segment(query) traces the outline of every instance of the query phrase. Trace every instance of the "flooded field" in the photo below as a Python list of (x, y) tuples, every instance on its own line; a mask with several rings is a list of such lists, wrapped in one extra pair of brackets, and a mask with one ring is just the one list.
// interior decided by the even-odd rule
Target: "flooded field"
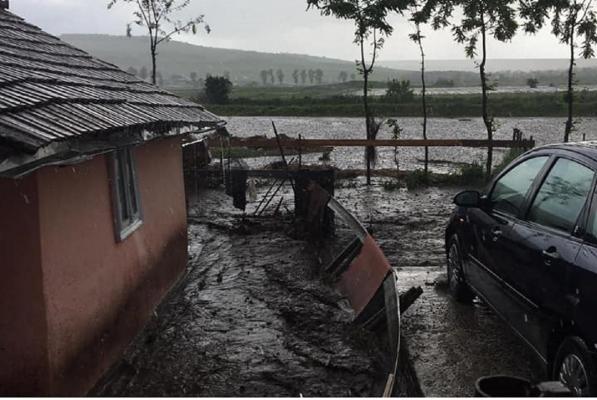
[[(491, 93), (503, 94), (526, 93), (565, 93), (568, 89), (564, 86), (539, 86), (536, 88), (531, 88), (527, 86), (498, 86)], [(480, 86), (476, 87), (463, 87), (441, 88), (427, 88), (427, 93), (430, 95), (462, 95), (481, 94), (482, 90)], [(581, 91), (597, 91), (597, 86), (593, 85), (579, 86), (576, 90)], [(372, 89), (370, 93), (374, 96), (382, 96), (386, 94), (387, 89)], [(421, 88), (414, 88), (413, 91), (417, 94), (421, 93)], [(353, 95), (361, 95), (363, 91), (358, 91), (356, 92), (352, 92)]]
[[(262, 135), (273, 137), (271, 122), (274, 121), (280, 133), (296, 138), (300, 133), (304, 138), (359, 139), (364, 138), (365, 126), (363, 119), (351, 118), (247, 117), (229, 117), (228, 128), (231, 134), (243, 137)], [(560, 142), (563, 137), (565, 119), (559, 118), (499, 118), (496, 139), (511, 139), (514, 128), (520, 129), (527, 138), (533, 136), (539, 145)], [(428, 135), (429, 139), (484, 139), (487, 135), (481, 118), (467, 119), (455, 119), (433, 118), (429, 120)], [(484, 163), (486, 149), (455, 148), (430, 148), (430, 158), (437, 161), (430, 167), (437, 172), (448, 172), (456, 168), (454, 161), (469, 163), (475, 162)], [(363, 168), (364, 150), (360, 148), (337, 148), (331, 154), (328, 164), (341, 168)], [(399, 150), (401, 169), (412, 170), (422, 167), (421, 159), (425, 156), (422, 148), (403, 148)], [(588, 140), (597, 140), (597, 118), (584, 118), (578, 122), (577, 131), (573, 135), (573, 140), (581, 140), (584, 134)], [(402, 139), (421, 138), (421, 118), (399, 118), (399, 124), (404, 130)], [(377, 168), (395, 168), (393, 148), (380, 148)], [(249, 159), (249, 165), (259, 167), (280, 158)], [(311, 154), (304, 157), (305, 163), (320, 163), (321, 154)], [(377, 138), (381, 139), (392, 139), (390, 129), (385, 125)], [(498, 163), (505, 150), (496, 149)]]

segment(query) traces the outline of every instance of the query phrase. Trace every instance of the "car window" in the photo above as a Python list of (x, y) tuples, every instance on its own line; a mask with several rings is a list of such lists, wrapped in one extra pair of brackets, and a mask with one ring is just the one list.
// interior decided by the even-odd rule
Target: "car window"
[(521, 163), (515, 167), (498, 180), (491, 195), (491, 202), (494, 210), (504, 212), (515, 216), (519, 214), (529, 190), (536, 177), (550, 157), (544, 156), (529, 159)]
[(593, 211), (592, 211), (587, 224), (586, 231), (589, 236), (591, 242), (597, 245), (597, 208), (596, 210), (597, 204), (597, 189), (593, 194)]
[(561, 158), (556, 163), (547, 176), (532, 204), (529, 215), (529, 220), (542, 225), (569, 232), (573, 229), (586, 201), (592, 185), (594, 173), (591, 169), (573, 161)]

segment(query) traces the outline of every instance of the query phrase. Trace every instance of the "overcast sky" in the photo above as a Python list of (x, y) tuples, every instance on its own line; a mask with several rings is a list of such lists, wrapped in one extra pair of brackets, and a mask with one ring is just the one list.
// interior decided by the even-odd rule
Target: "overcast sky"
[[(197, 36), (189, 35), (180, 36), (176, 39), (206, 46), (273, 52), (283, 52), (298, 53), (350, 60), (354, 60), (359, 54), (353, 42), (353, 27), (350, 22), (337, 20), (332, 17), (323, 17), (315, 10), (306, 11), (306, 0), (193, 0), (181, 17), (190, 17), (204, 14), (213, 31), (209, 36), (202, 31)], [(131, 21), (131, 8), (120, 4), (110, 11), (106, 9), (107, 0), (10, 0), (10, 7), (12, 11), (53, 34), (80, 33), (124, 34), (126, 23)], [(547, 30), (534, 37), (520, 33), (511, 44), (490, 43), (489, 50), (491, 58), (566, 58), (566, 48), (551, 36)], [(418, 50), (406, 37), (413, 27), (401, 17), (395, 16), (391, 20), (397, 30), (388, 41), (381, 55), (382, 60), (410, 60), (418, 58)], [(463, 59), (463, 47), (453, 42), (449, 32), (435, 32), (427, 31), (425, 43), (427, 56), (431, 59)], [(137, 27), (133, 34), (142, 34), (142, 30)]]

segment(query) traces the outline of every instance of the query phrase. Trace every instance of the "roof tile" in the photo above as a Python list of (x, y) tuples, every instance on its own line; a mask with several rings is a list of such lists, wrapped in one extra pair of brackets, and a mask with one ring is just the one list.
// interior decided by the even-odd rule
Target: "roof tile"
[(99, 60), (28, 23), (19, 17), (5, 10), (0, 10), (0, 138), (20, 143), (33, 150), (51, 142), (65, 140), (82, 135), (93, 135), (119, 131), (128, 131), (163, 128), (165, 123), (171, 127), (186, 126), (210, 126), (222, 122), (219, 118), (205, 110), (202, 106), (179, 98), (155, 86), (149, 84), (107, 62)]

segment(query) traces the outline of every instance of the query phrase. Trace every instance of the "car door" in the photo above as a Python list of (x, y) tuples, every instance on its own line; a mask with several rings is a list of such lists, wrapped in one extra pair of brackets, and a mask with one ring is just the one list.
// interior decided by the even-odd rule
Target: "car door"
[(584, 163), (579, 159), (557, 157), (552, 162), (549, 170), (533, 195), (525, 217), (516, 223), (512, 230), (508, 265), (503, 268), (502, 276), (508, 285), (517, 289), (523, 308), (523, 314), (518, 316), (512, 322), (531, 344), (545, 356), (550, 329), (559, 321), (560, 316), (569, 312), (570, 304), (566, 296), (570, 294), (569, 277), (582, 244), (579, 234), (580, 223), (594, 183), (595, 173), (589, 163)]
[(513, 293), (512, 288), (507, 286), (503, 278), (504, 271), (511, 268), (512, 259), (510, 249), (515, 245), (516, 237), (512, 235), (513, 229), (518, 220), (523, 213), (528, 202), (529, 196), (547, 165), (550, 158), (550, 154), (537, 154), (523, 159), (498, 178), (493, 185), (487, 198), (485, 207), (470, 210), (469, 217), (472, 239), (467, 241), (470, 247), (467, 251), (469, 258), (465, 263), (465, 276), (467, 280), (483, 299), (508, 321), (518, 321), (522, 314), (517, 298)]
[(570, 272), (568, 290), (566, 297), (569, 307), (568, 311), (562, 318), (567, 322), (576, 326), (577, 332), (587, 341), (587, 345), (593, 349), (597, 349), (597, 322), (594, 315), (597, 308), (597, 297), (595, 288), (597, 288), (597, 192), (594, 191), (591, 209), (588, 213), (588, 217), (583, 232), (583, 243), (575, 263)]

